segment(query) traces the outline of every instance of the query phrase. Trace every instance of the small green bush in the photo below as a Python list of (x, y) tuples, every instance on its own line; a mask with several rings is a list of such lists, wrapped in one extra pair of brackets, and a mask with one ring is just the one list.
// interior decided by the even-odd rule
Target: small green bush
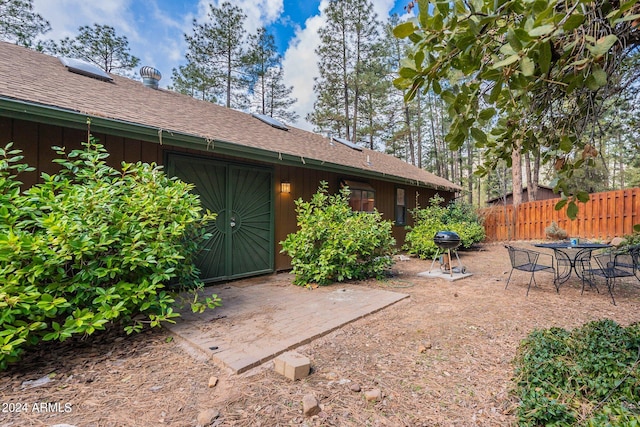
[[(166, 290), (164, 285), (174, 281), (193, 289), (201, 286), (194, 260), (201, 240), (207, 238), (204, 226), (213, 216), (203, 212), (197, 196), (189, 192), (192, 186), (176, 179), (168, 179), (156, 165), (123, 163), (121, 172), (104, 164), (108, 154), (102, 145), (90, 140), (83, 150), (76, 150), (66, 155), (62, 149), (56, 148), (61, 171), (54, 175), (42, 174), (42, 182), (21, 193), (17, 173), (31, 169), (20, 163), (23, 157), (9, 145), (0, 151), (0, 276), (3, 282), (0, 288), (0, 370), (19, 359), (25, 347), (42, 341), (63, 340), (76, 334), (90, 334), (113, 323), (121, 323), (128, 333), (141, 330), (144, 324), (156, 326), (177, 316), (173, 309), (177, 293)], [(219, 299), (215, 296), (203, 303), (194, 298), (192, 308), (195, 312), (219, 305)]]
[(548, 239), (555, 240), (563, 240), (567, 238), (568, 234), (564, 229), (560, 228), (556, 222), (552, 221), (550, 225), (545, 228), (545, 233)]
[(447, 207), (443, 206), (444, 199), (437, 195), (430, 199), (428, 208), (415, 209), (410, 212), (414, 220), (414, 225), (406, 227), (408, 231), (403, 248), (412, 254), (417, 255), (422, 259), (430, 258), (436, 255), (438, 248), (432, 240), (438, 231), (452, 231), (457, 233), (461, 240), (461, 247), (468, 249), (474, 244), (483, 241), (486, 234), (480, 218), (472, 205), (462, 202), (452, 202)]
[(295, 275), (294, 283), (300, 285), (314, 283), (325, 285), (350, 279), (362, 279), (382, 276), (384, 272), (392, 263), (393, 248), (395, 241), (392, 235), (392, 222), (382, 220), (382, 215), (376, 211), (372, 213), (353, 211), (348, 204), (349, 190), (344, 187), (339, 194), (329, 195), (326, 182), (322, 182), (319, 188), (310, 201), (306, 202), (299, 198), (295, 203), (299, 230), (295, 233), (289, 235), (281, 242), (283, 252), (292, 257), (292, 270)]
[(632, 246), (640, 245), (640, 231), (635, 231), (631, 234), (628, 234), (623, 236), (624, 240), (622, 248), (626, 248)]
[(560, 328), (533, 331), (520, 345), (515, 361), (515, 393), (520, 401), (517, 414), (520, 426), (613, 426), (638, 426), (640, 421), (640, 325), (635, 324), (625, 328), (610, 320), (605, 319), (588, 323), (570, 332)]

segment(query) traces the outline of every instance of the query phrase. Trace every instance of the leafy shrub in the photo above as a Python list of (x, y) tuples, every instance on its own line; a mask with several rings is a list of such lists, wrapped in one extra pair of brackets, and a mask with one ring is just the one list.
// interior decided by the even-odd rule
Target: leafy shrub
[(325, 285), (350, 279), (362, 279), (381, 276), (392, 263), (393, 248), (395, 241), (392, 235), (392, 222), (382, 220), (382, 215), (376, 211), (372, 213), (353, 211), (348, 203), (349, 189), (343, 188), (339, 194), (329, 195), (326, 182), (321, 182), (319, 189), (308, 203), (299, 198), (295, 203), (299, 230), (281, 242), (283, 252), (292, 257), (292, 270), (295, 275), (294, 283), (300, 285), (314, 283)]
[(428, 208), (415, 209), (410, 212), (414, 220), (414, 225), (407, 227), (408, 232), (405, 238), (405, 244), (403, 248), (412, 254), (417, 255), (421, 258), (429, 258), (436, 255), (438, 248), (433, 241), (434, 234), (443, 230), (456, 232), (461, 240), (461, 247), (468, 249), (475, 243), (481, 242), (485, 237), (485, 230), (475, 209), (472, 205), (462, 202), (452, 202), (447, 207), (443, 206), (444, 199), (438, 195), (430, 199)]
[(520, 344), (515, 362), (516, 366), (516, 394), (520, 401), (518, 412), (518, 425), (523, 426), (557, 425), (562, 426), (578, 425), (589, 426), (631, 426), (640, 424), (640, 325), (636, 324), (624, 328), (609, 319), (589, 323), (571, 332), (558, 328), (534, 331)]
[(632, 246), (640, 245), (640, 233), (639, 231), (635, 231), (631, 234), (625, 235), (623, 236), (624, 240), (623, 244), (622, 249)]
[(564, 229), (560, 228), (556, 222), (552, 221), (550, 225), (545, 228), (545, 233), (548, 239), (555, 240), (563, 240), (567, 238), (568, 234)]
[[(147, 323), (154, 327), (179, 315), (173, 311), (176, 294), (165, 289), (165, 284), (175, 280), (191, 288), (201, 286), (193, 261), (202, 239), (207, 238), (203, 226), (213, 215), (202, 212), (198, 197), (188, 191), (193, 187), (176, 179), (168, 179), (156, 165), (123, 163), (121, 172), (110, 167), (103, 161), (109, 155), (102, 146), (90, 140), (83, 148), (65, 155), (63, 149), (56, 148), (61, 171), (54, 175), (42, 174), (42, 182), (21, 193), (16, 173), (27, 170), (18, 150), (0, 149), (0, 277), (4, 278), (0, 292), (0, 370), (18, 360), (25, 347), (43, 340), (63, 340), (75, 334), (89, 334), (117, 322), (122, 324), (127, 332), (139, 331)], [(219, 305), (219, 299), (215, 296), (203, 303), (194, 298), (192, 308), (195, 312)]]

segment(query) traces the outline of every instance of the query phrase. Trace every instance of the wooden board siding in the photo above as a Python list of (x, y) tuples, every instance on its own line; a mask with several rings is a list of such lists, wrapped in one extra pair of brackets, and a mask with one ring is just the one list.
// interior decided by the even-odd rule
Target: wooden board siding
[[(275, 269), (279, 271), (291, 268), (289, 256), (280, 253), (281, 247), (280, 242), (297, 229), (294, 200), (301, 198), (308, 201), (316, 191), (321, 181), (327, 181), (331, 193), (338, 192), (340, 181), (344, 179), (369, 183), (376, 191), (376, 208), (383, 213), (384, 219), (395, 220), (395, 188), (402, 188), (406, 189), (407, 215), (407, 224), (411, 225), (410, 210), (415, 208), (417, 199), (420, 206), (426, 207), (437, 191), (408, 185), (402, 185), (389, 182), (307, 168), (301, 163), (300, 167), (252, 161), (209, 152), (142, 141), (117, 136), (94, 133), (110, 154), (107, 162), (110, 166), (118, 168), (122, 162), (154, 162), (161, 165), (166, 161), (167, 153), (172, 152), (192, 154), (204, 157), (249, 165), (267, 166), (273, 169), (273, 185), (275, 209)], [(35, 167), (36, 171), (21, 175), (20, 179), (24, 184), (24, 189), (37, 183), (42, 172), (52, 174), (58, 170), (58, 166), (50, 161), (57, 156), (51, 146), (64, 146), (68, 151), (81, 148), (81, 142), (87, 140), (87, 131), (0, 117), (0, 143), (3, 147), (8, 141), (14, 141), (14, 148), (22, 149), (26, 162)], [(393, 226), (393, 233), (399, 247), (403, 244), (406, 231), (404, 226)], [(280, 182), (287, 179), (291, 185), (291, 194), (280, 194)], [(448, 201), (453, 197), (452, 193), (440, 191), (439, 194)]]
[[(36, 169), (35, 171), (21, 174), (19, 178), (23, 183), (23, 188), (27, 188), (40, 181), (40, 177), (43, 172), (50, 174), (56, 173), (59, 169), (58, 165), (51, 162), (58, 156), (51, 147), (56, 146), (65, 147), (67, 153), (73, 150), (82, 148), (82, 142), (87, 141), (87, 132), (83, 130), (64, 128), (56, 126), (0, 117), (0, 146), (4, 147), (9, 142), (14, 141), (13, 148), (22, 150), (24, 157), (23, 161)], [(106, 163), (118, 169), (123, 161), (131, 162), (140, 161), (162, 163), (162, 151), (158, 144), (137, 141), (121, 137), (101, 134), (93, 134), (100, 144), (104, 145), (110, 155)]]

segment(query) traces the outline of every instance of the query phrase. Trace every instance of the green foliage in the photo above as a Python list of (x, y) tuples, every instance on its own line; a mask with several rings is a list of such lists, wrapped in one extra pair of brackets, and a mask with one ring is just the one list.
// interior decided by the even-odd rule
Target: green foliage
[(419, 16), (398, 25), (394, 30), (396, 37), (409, 39), (413, 45), (401, 62), (399, 76), (393, 83), (406, 93), (405, 98), (411, 99), (430, 90), (444, 101), (452, 121), (446, 139), (451, 149), (458, 150), (469, 138), (486, 153), (484, 164), (477, 169), (480, 174), (490, 173), (501, 160), (511, 166), (513, 152), (541, 153), (543, 163), (552, 166), (560, 178), (556, 187), (570, 198), (568, 216), (574, 217), (579, 199), (566, 184), (575, 171), (592, 164), (600, 154), (594, 144), (594, 137), (602, 127), (597, 121), (606, 110), (603, 105), (622, 91), (634, 94), (634, 82), (639, 78), (633, 57), (640, 42), (638, 37), (636, 1), (600, 2), (541, 0), (516, 0), (507, 2), (454, 0), (450, 2), (422, 0), (417, 2)]
[(555, 240), (563, 240), (568, 237), (568, 233), (564, 229), (560, 228), (556, 222), (552, 221), (550, 225), (545, 228), (545, 233), (548, 239)]
[(239, 108), (247, 105), (245, 72), (246, 62), (246, 53), (244, 47), (246, 32), (244, 25), (247, 17), (242, 8), (227, 1), (223, 1), (217, 7), (210, 3), (207, 15), (200, 24), (194, 19), (192, 35), (185, 34), (185, 39), (187, 46), (186, 58), (189, 66), (174, 70), (174, 78), (179, 78), (180, 82), (177, 86), (182, 92), (195, 90), (202, 93), (203, 99), (218, 100), (228, 108)]
[[(324, 24), (318, 29), (319, 43), (315, 51), (318, 58), (318, 76), (314, 85), (314, 90), (317, 95), (313, 112), (307, 116), (307, 120), (314, 125), (317, 130), (355, 141), (367, 140), (365, 132), (369, 133), (370, 138), (376, 131), (375, 127), (385, 126), (376, 121), (376, 114), (370, 109), (375, 107), (371, 102), (371, 98), (385, 98), (389, 96), (387, 79), (382, 77), (389, 74), (388, 63), (393, 60), (382, 57), (384, 48), (380, 41), (380, 23), (376, 14), (372, 13), (373, 7), (371, 0), (343, 0), (326, 2), (326, 6), (323, 10)], [(373, 128), (364, 128), (373, 124)]]
[(0, 3), (0, 40), (25, 46), (32, 47), (33, 43), (38, 35), (48, 32), (51, 28), (50, 24), (39, 14), (33, 12), (33, 0), (2, 0)]
[(636, 224), (634, 227), (634, 230), (632, 234), (628, 234), (624, 236), (624, 246), (631, 246), (640, 245), (640, 225)]
[(589, 323), (571, 332), (558, 328), (534, 331), (520, 344), (515, 362), (516, 368), (515, 378), (516, 386), (515, 392), (519, 399), (518, 422), (519, 426), (539, 426), (543, 425), (568, 426), (576, 425), (589, 426), (637, 426), (640, 420), (640, 325), (634, 324), (625, 328), (610, 320), (602, 320)]
[[(121, 172), (107, 166), (104, 160), (109, 155), (102, 146), (92, 141), (84, 144), (84, 149), (65, 154), (63, 149), (56, 148), (61, 171), (54, 175), (42, 174), (42, 182), (21, 193), (16, 177), (18, 172), (28, 170), (18, 150), (11, 150), (11, 144), (0, 150), (0, 277), (4, 278), (0, 292), (0, 370), (18, 360), (25, 347), (41, 341), (63, 340), (77, 334), (90, 334), (116, 322), (122, 324), (127, 332), (139, 331), (147, 323), (154, 327), (179, 315), (172, 310), (177, 294), (166, 289), (165, 284), (173, 281), (192, 288), (201, 286), (193, 261), (199, 249), (199, 242), (208, 237), (202, 226), (213, 216), (202, 211), (198, 197), (188, 191), (193, 187), (176, 179), (168, 179), (156, 165), (123, 163)], [(215, 296), (203, 303), (194, 298), (191, 309), (199, 311), (219, 305), (219, 299)]]
[(294, 283), (300, 285), (315, 283), (322, 285), (353, 279), (363, 279), (371, 277), (381, 277), (386, 269), (392, 264), (393, 247), (395, 243), (392, 233), (392, 222), (382, 220), (382, 215), (376, 211), (372, 213), (353, 211), (348, 202), (350, 191), (344, 187), (339, 194), (329, 195), (326, 182), (321, 182), (319, 189), (308, 202), (298, 199), (296, 205), (298, 232), (289, 235), (282, 243), (282, 251), (292, 257), (292, 269), (295, 276)]
[(485, 230), (475, 208), (470, 204), (460, 201), (452, 202), (447, 207), (443, 206), (444, 199), (438, 195), (429, 200), (429, 207), (425, 208), (412, 210), (411, 214), (414, 219), (414, 225), (406, 227), (408, 231), (403, 249), (424, 259), (432, 257), (437, 253), (438, 249), (433, 240), (435, 233), (443, 230), (456, 232), (461, 240), (461, 247), (469, 249), (474, 243), (481, 242), (485, 237)]
[(91, 26), (79, 26), (78, 35), (73, 39), (66, 37), (58, 43), (52, 40), (47, 42), (43, 48), (56, 55), (81, 59), (95, 65), (108, 73), (119, 73), (125, 75), (140, 64), (140, 59), (130, 54), (130, 50), (127, 36), (117, 36), (115, 28), (107, 25), (95, 24)]

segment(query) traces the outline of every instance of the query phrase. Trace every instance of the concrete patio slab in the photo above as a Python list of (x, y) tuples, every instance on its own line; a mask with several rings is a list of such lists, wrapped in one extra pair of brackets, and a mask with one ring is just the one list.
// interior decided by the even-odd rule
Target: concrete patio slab
[(438, 278), (443, 279), (449, 281), (455, 281), (463, 279), (472, 276), (472, 273), (455, 273), (457, 272), (452, 273), (444, 271), (438, 270), (427, 271), (416, 274), (420, 277), (429, 278)]
[(204, 295), (216, 294), (222, 298), (223, 306), (200, 314), (194, 314), (185, 310), (175, 324), (166, 326), (172, 333), (206, 355), (230, 368), (238, 374), (268, 361), (284, 352), (295, 348), (362, 317), (380, 310), (403, 299), (409, 295), (350, 284), (337, 284), (311, 290), (293, 285), (291, 274), (279, 274), (205, 288)]

